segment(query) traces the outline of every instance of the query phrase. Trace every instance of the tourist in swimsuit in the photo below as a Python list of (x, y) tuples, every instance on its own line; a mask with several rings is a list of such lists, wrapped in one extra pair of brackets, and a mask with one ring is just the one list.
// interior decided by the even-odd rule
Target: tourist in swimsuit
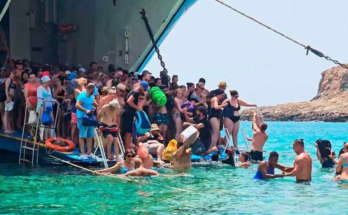
[[(55, 79), (54, 81), (53, 88), (54, 86), (53, 94), (53, 98), (57, 100), (60, 106), (58, 110), (56, 105), (55, 104), (54, 108), (56, 111), (58, 116), (57, 117), (57, 134), (59, 137), (66, 136), (62, 134), (63, 127), (61, 126), (64, 126), (62, 122), (63, 110), (65, 103), (65, 93), (66, 89), (65, 86), (61, 84), (61, 80), (59, 79)], [(64, 84), (65, 80), (63, 80), (63, 84)]]
[(284, 176), (291, 176), (296, 177), (296, 181), (299, 182), (310, 182), (311, 180), (312, 166), (312, 160), (308, 153), (304, 150), (304, 143), (303, 139), (298, 139), (293, 142), (293, 149), (296, 154), (297, 154), (296, 158), (294, 162), (294, 167), (284, 167), (285, 169), (283, 170), (285, 174)]
[(224, 118), (224, 126), (228, 131), (233, 138), (233, 144), (237, 151), (238, 153), (238, 135), (240, 124), (240, 112), (241, 106), (248, 107), (258, 107), (254, 104), (248, 103), (240, 99), (239, 100), (239, 95), (237, 91), (233, 90), (234, 91), (230, 91), (231, 99), (229, 100), (225, 100), (227, 101), (227, 105), (224, 109), (222, 113), (222, 115)]
[[(36, 77), (35, 73), (31, 73), (29, 77), (29, 82), (24, 85), (24, 91), (25, 101), (28, 101), (27, 104), (28, 109), (34, 109), (35, 111), (37, 104), (37, 97), (36, 99), (37, 93), (37, 89), (40, 85), (41, 84), (36, 82)], [(33, 98), (30, 98), (31, 96)], [(30, 99), (28, 100), (29, 97)]]
[(210, 147), (212, 147), (216, 146), (217, 143), (220, 136), (220, 123), (221, 113), (223, 109), (227, 104), (227, 101), (224, 101), (224, 103), (220, 105), (219, 106), (219, 101), (220, 101), (224, 93), (222, 90), (216, 90), (214, 94), (214, 96), (211, 100), (210, 106), (211, 106), (209, 114), (209, 121), (211, 125), (212, 130), (211, 135), (211, 140), (212, 142)]
[(195, 107), (200, 106), (202, 105), (207, 107), (206, 101), (206, 97), (204, 93), (203, 95), (204, 87), (204, 83), (199, 83), (196, 89), (195, 90), (191, 95), (189, 99), (189, 101), (191, 101)]
[(112, 155), (112, 145), (114, 145), (115, 157), (116, 161), (118, 161), (119, 155), (119, 150), (118, 129), (117, 118), (119, 117), (120, 113), (120, 107), (118, 101), (115, 99), (103, 106), (98, 114), (98, 121), (102, 124), (99, 128), (103, 135), (107, 140), (106, 147), (106, 151), (107, 159), (111, 160), (115, 160), (114, 159)]
[(175, 106), (173, 110), (172, 117), (175, 124), (175, 130), (176, 128), (175, 137), (176, 141), (179, 137), (180, 133), (181, 133), (183, 128), (182, 127), (181, 113), (184, 113), (184, 111), (181, 107), (183, 103), (182, 97), (183, 99), (183, 94), (181, 89), (177, 89), (175, 95), (174, 99), (175, 103)]
[(345, 143), (344, 145), (343, 152), (340, 156), (338, 160), (338, 162), (336, 168), (336, 173), (339, 174), (339, 178), (338, 176), (337, 179), (343, 182), (348, 182), (348, 143)]
[(329, 150), (331, 149), (326, 149), (330, 151), (329, 153), (330, 153), (327, 158), (323, 158), (321, 154), (319, 149), (317, 141), (316, 143), (315, 141), (314, 145), (316, 148), (316, 154), (318, 159), (322, 165), (322, 168), (334, 168), (336, 164), (334, 157), (331, 156), (335, 156), (335, 152), (331, 151)]
[(283, 178), (285, 174), (286, 173), (279, 174), (275, 174), (274, 169), (277, 168), (281, 170), (284, 170), (284, 167), (278, 164), (279, 153), (278, 155), (278, 153), (273, 151), (273, 152), (270, 153), (268, 161), (263, 161), (259, 163), (258, 169), (255, 176), (254, 175), (254, 179), (258, 179), (261, 180), (266, 179)]
[(181, 172), (186, 171), (190, 169), (192, 165), (191, 164), (191, 159), (192, 151), (190, 147), (192, 143), (188, 142), (184, 144), (182, 141), (182, 138), (181, 135), (177, 145), (177, 151), (173, 153), (173, 170), (176, 171)]
[(135, 157), (136, 156), (133, 150), (126, 150), (126, 151), (124, 154), (124, 160), (118, 163), (112, 167), (106, 169), (95, 171), (98, 173), (109, 173), (118, 172), (122, 174), (125, 174), (131, 171), (135, 170), (135, 165), (133, 160)]
[(140, 142), (143, 143), (147, 143), (147, 145), (149, 152), (152, 156), (156, 156), (158, 162), (162, 162), (161, 159), (162, 159), (162, 155), (164, 151), (165, 147), (164, 146), (164, 140), (161, 134), (160, 133), (160, 129), (157, 124), (153, 124), (152, 123), (150, 132), (148, 132), (143, 136), (139, 137), (137, 140), (137, 144), (138, 146)]
[(5, 103), (5, 107), (4, 122), (5, 122), (4, 127), (5, 133), (11, 133), (15, 132), (14, 129), (13, 107), (12, 110), (7, 110), (6, 106), (10, 106), (11, 103), (13, 105), (15, 91), (16, 89), (16, 85), (15, 80), (16, 82), (16, 75), (15, 77), (16, 71), (12, 71), (9, 77), (6, 79), (5, 84), (6, 99)]
[(249, 152), (244, 152), (239, 154), (239, 158), (238, 156), (239, 162), (237, 163), (235, 163), (234, 157), (234, 153), (233, 149), (228, 149), (227, 148), (226, 153), (228, 156), (227, 158), (221, 161), (222, 163), (232, 165), (230, 166), (244, 168), (249, 168), (251, 164), (250, 162), (251, 158), (250, 157)]
[(251, 141), (251, 148), (250, 155), (252, 160), (255, 161), (262, 161), (263, 159), (263, 149), (264, 145), (269, 137), (267, 133), (265, 132), (267, 128), (267, 124), (263, 123), (261, 123), (259, 117), (254, 113), (252, 122), (253, 134), (253, 138), (249, 138), (247, 135), (246, 138), (247, 140)]

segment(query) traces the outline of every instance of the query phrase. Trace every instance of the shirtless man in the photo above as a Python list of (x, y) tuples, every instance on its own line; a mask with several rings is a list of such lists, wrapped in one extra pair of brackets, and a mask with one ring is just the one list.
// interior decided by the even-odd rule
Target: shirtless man
[(120, 110), (118, 101), (115, 99), (110, 102), (102, 107), (98, 114), (98, 121), (101, 122), (101, 126), (99, 128), (100, 130), (103, 134), (104, 138), (107, 138), (106, 150), (107, 154), (107, 159), (113, 160), (113, 158), (111, 152), (112, 144), (114, 144), (114, 148), (116, 156), (116, 161), (118, 161), (119, 155), (119, 145), (117, 137), (118, 137), (118, 127), (116, 121), (120, 114)]
[(303, 139), (298, 139), (293, 142), (293, 149), (294, 151), (297, 155), (294, 162), (294, 167), (289, 167), (284, 169), (283, 171), (285, 172), (284, 176), (296, 176), (296, 181), (299, 182), (310, 182), (311, 180), (312, 164), (312, 160), (310, 156), (305, 152), (304, 147), (304, 143)]
[[(190, 146), (193, 143), (188, 142), (187, 141), (185, 145), (180, 139), (178, 142), (178, 149), (177, 151), (173, 153), (173, 169), (174, 171), (178, 171), (180, 172), (185, 171), (191, 168), (191, 154), (192, 154)], [(180, 138), (182, 138), (181, 135)]]
[(256, 114), (255, 112), (253, 116), (252, 127), (254, 132), (253, 133), (253, 138), (246, 137), (250, 142), (251, 140), (251, 148), (250, 155), (253, 161), (262, 161), (263, 159), (263, 147), (269, 137), (267, 133), (265, 133), (265, 132), (267, 128), (267, 124), (263, 123), (258, 123), (260, 120)]

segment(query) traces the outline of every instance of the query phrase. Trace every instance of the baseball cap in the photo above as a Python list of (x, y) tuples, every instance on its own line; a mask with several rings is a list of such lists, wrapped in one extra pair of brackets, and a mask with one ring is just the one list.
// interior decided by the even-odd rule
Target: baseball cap
[(72, 80), (77, 78), (77, 74), (75, 73), (71, 73), (68, 75), (68, 79), (71, 80)]
[(71, 74), (72, 73), (68, 70), (66, 70), (65, 73), (67, 75)]
[(111, 101), (110, 100), (109, 105), (115, 108), (119, 108), (119, 104), (118, 100), (115, 99)]
[(143, 88), (144, 86), (145, 91), (148, 91), (149, 90), (149, 86), (147, 82), (143, 81), (141, 81), (140, 84)]

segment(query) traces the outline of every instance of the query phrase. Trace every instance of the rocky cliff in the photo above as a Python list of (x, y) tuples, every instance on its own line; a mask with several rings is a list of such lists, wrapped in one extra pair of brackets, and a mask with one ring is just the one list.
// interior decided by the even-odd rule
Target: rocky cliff
[[(298, 103), (291, 103), (257, 108), (257, 112), (262, 112), (265, 121), (315, 121), (338, 122), (344, 122), (348, 121), (348, 70), (341, 67), (334, 67), (323, 72), (319, 87), (318, 93), (311, 101)], [(253, 113), (256, 109), (244, 109), (242, 119), (247, 120), (251, 118), (247, 115)]]

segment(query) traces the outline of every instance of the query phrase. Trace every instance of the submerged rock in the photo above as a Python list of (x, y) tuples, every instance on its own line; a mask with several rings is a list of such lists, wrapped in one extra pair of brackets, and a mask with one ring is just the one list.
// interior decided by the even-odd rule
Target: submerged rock
[(334, 67), (327, 70), (322, 73), (322, 77), (319, 84), (318, 94), (310, 101), (306, 102), (282, 104), (280, 105), (263, 107), (243, 110), (242, 120), (249, 120), (251, 119), (250, 115), (256, 110), (262, 113), (265, 121), (314, 121), (337, 122), (344, 122), (348, 121), (348, 70), (341, 67)]

